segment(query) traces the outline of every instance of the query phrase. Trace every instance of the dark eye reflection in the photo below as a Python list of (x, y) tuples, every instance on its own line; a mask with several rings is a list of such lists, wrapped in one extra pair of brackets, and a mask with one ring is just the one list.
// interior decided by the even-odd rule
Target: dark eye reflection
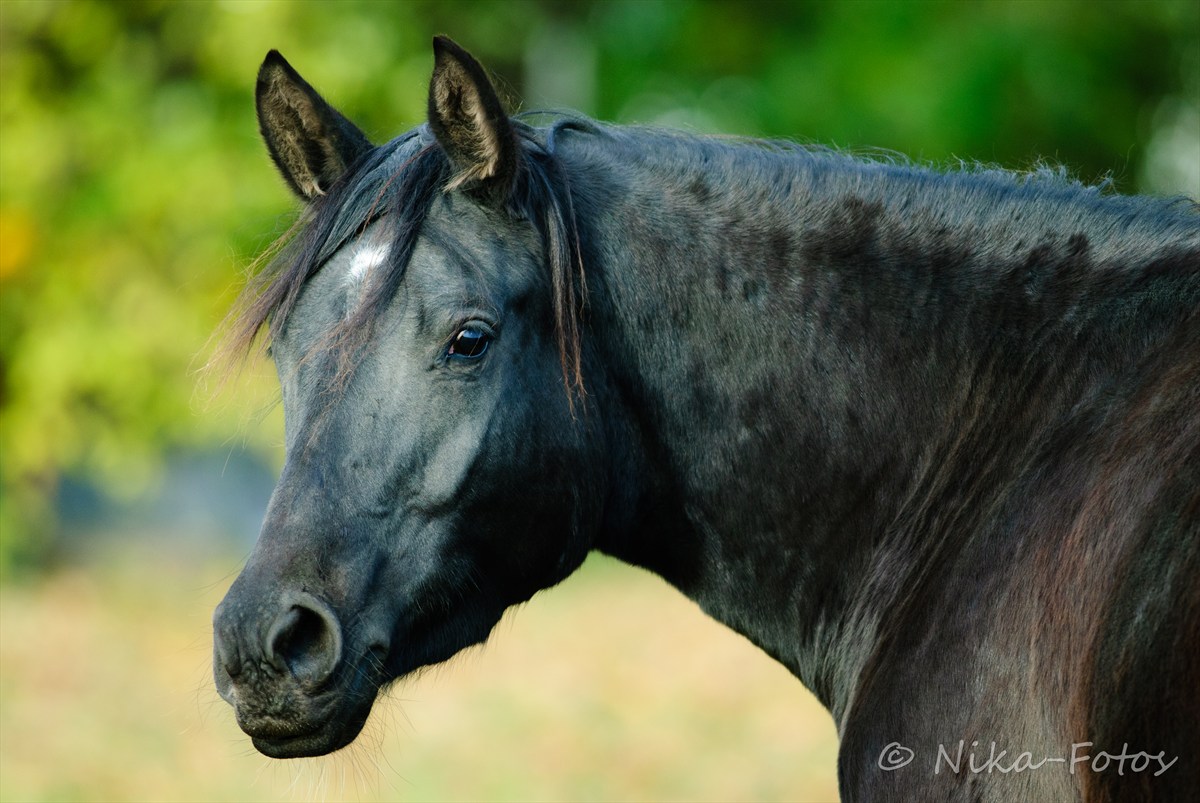
[(468, 325), (459, 331), (452, 340), (447, 352), (449, 356), (467, 359), (479, 359), (487, 350), (494, 336), (478, 325)]

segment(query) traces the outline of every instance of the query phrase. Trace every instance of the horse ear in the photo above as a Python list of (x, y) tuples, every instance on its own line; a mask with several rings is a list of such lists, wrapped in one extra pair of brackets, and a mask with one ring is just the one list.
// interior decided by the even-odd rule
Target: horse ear
[(435, 64), (430, 86), (428, 104), (429, 126), (448, 156), (457, 174), (450, 187), (489, 187), (506, 192), (516, 174), (519, 151), (515, 135), (505, 110), (483, 68), (472, 56), (447, 37), (437, 36), (433, 41)]
[(273, 161), (295, 193), (307, 202), (325, 193), (359, 156), (373, 147), (363, 132), (326, 102), (292, 67), (277, 51), (271, 49), (259, 70), (256, 89), (256, 106), (260, 130)]

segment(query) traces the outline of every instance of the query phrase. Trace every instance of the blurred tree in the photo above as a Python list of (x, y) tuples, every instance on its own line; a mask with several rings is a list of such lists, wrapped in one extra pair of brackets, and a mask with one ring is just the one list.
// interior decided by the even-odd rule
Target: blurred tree
[(244, 411), (262, 407), (274, 392), (269, 372), (256, 365), (224, 409), (195, 404), (196, 367), (209, 334), (240, 284), (239, 272), (287, 225), (294, 207), (258, 145), (252, 100), (254, 71), (267, 48), (276, 47), (378, 141), (422, 120), (432, 33), (448, 32), (482, 58), (516, 98), (541, 106), (572, 106), (598, 117), (749, 135), (786, 136), (852, 148), (879, 146), (943, 164), (960, 158), (1028, 168), (1042, 158), (1064, 164), (1086, 181), (1110, 175), (1119, 190), (1200, 195), (1200, 5), (1191, 0), (1148, 2), (698, 2), (465, 2), (130, 2), (6, 0), (0, 4), (0, 567), (38, 563), (53, 542), (55, 489), (66, 474), (83, 475), (117, 494), (137, 494), (153, 484), (165, 450), (250, 438), (257, 449), (277, 449), (279, 424), (246, 427)]

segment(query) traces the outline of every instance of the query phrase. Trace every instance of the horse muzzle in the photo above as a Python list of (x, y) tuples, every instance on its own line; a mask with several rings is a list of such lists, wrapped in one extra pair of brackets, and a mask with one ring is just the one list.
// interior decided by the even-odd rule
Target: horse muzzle
[[(367, 668), (379, 662), (366, 661), (366, 666), (352, 666), (346, 659), (345, 632), (332, 606), (308, 592), (285, 591), (273, 606), (260, 599), (241, 599), (235, 586), (214, 613), (214, 676), (218, 693), (234, 707), (239, 727), (251, 737), (256, 750), (275, 759), (322, 755), (346, 746), (359, 734), (369, 715), (381, 679)], [(361, 652), (365, 656), (377, 655), (381, 647), (369, 647)]]

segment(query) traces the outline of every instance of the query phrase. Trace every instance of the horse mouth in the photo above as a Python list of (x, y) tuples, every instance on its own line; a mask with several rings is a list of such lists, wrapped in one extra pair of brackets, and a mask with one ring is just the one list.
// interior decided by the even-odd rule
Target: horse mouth
[(300, 725), (265, 719), (251, 721), (238, 717), (239, 727), (249, 736), (255, 749), (267, 757), (280, 759), (322, 756), (336, 751), (352, 743), (364, 726), (372, 707), (368, 705), (346, 717), (333, 717), (323, 722)]
[(239, 728), (250, 738), (256, 750), (267, 757), (280, 759), (322, 756), (336, 751), (352, 743), (363, 728), (373, 708), (374, 694), (367, 699), (360, 699), (357, 705), (336, 705), (320, 710), (297, 711), (298, 716), (281, 717), (263, 713), (253, 713), (235, 704), (236, 717)]
[(284, 759), (323, 756), (347, 746), (357, 735), (358, 729), (346, 734), (321, 730), (304, 735), (277, 737), (252, 736), (251, 741), (256, 750), (269, 758)]

